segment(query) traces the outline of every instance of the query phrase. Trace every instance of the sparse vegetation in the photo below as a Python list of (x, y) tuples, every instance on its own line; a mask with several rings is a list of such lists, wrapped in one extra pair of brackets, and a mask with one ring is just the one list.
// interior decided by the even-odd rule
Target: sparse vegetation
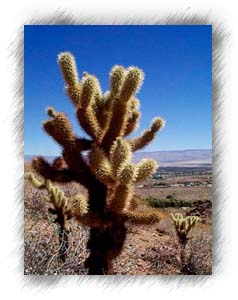
[(178, 207), (176, 208), (183, 207), (196, 207), (205, 203), (207, 203), (211, 201), (193, 200), (195, 201), (187, 200), (179, 200), (172, 196), (170, 197), (167, 196), (165, 199), (162, 199), (153, 197), (149, 197), (143, 200), (145, 203), (153, 207), (161, 208), (174, 207)]

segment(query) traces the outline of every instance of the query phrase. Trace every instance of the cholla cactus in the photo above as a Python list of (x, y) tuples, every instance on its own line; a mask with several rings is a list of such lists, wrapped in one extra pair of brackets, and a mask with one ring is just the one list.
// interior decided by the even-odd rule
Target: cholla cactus
[(177, 234), (181, 243), (183, 244), (187, 243), (188, 239), (188, 235), (191, 230), (197, 223), (201, 221), (202, 220), (198, 217), (196, 216), (192, 216), (182, 217), (184, 216), (180, 213), (174, 213), (176, 214), (171, 214), (172, 219), (173, 219)]
[[(151, 159), (145, 159), (137, 164), (132, 163), (132, 152), (141, 149), (154, 139), (155, 135), (164, 125), (164, 121), (160, 118), (156, 118), (152, 123), (151, 128), (143, 133), (140, 137), (132, 139), (126, 137), (137, 128), (140, 115), (139, 108), (139, 102), (135, 95), (138, 91), (144, 79), (144, 73), (136, 67), (125, 68), (121, 66), (114, 66), (110, 73), (110, 90), (103, 94), (98, 81), (96, 77), (85, 72), (80, 80), (73, 55), (65, 51), (58, 56), (58, 60), (66, 85), (66, 92), (74, 105), (77, 118), (79, 123), (90, 138), (78, 138), (73, 131), (69, 121), (64, 113), (55, 111), (52, 107), (48, 109), (49, 120), (43, 123), (44, 130), (62, 147), (62, 156), (56, 163), (50, 164), (43, 157), (38, 157), (33, 160), (33, 168), (45, 178), (53, 181), (62, 182), (74, 181), (84, 186), (88, 191), (88, 199), (79, 202), (85, 206), (77, 210), (72, 210), (73, 217), (82, 224), (90, 227), (90, 236), (87, 247), (91, 251), (86, 263), (90, 274), (102, 274), (107, 273), (112, 259), (119, 254), (123, 246), (126, 235), (125, 221), (130, 220), (135, 223), (146, 224), (159, 221), (161, 216), (158, 210), (145, 212), (139, 212), (135, 210), (138, 200), (134, 193), (133, 184), (144, 180), (152, 175), (158, 167), (157, 163)], [(87, 159), (81, 152), (88, 151)]]
[[(56, 216), (54, 223), (58, 224), (59, 229), (60, 251), (60, 257), (64, 262), (66, 258), (66, 254), (68, 247), (68, 236), (70, 231), (70, 227), (68, 221), (72, 216), (72, 211), (68, 204), (68, 200), (61, 189), (59, 187), (52, 185), (51, 180), (45, 180), (42, 182), (37, 179), (33, 174), (34, 173), (28, 172), (30, 173), (25, 174), (25, 178), (31, 181), (34, 186), (39, 189), (47, 189), (48, 195), (44, 197), (44, 200), (48, 202), (53, 206), (47, 210), (51, 213)], [(77, 213), (83, 215), (86, 209), (85, 203), (82, 197), (76, 197), (77, 204), (76, 209)]]
[(171, 217), (173, 220), (177, 235), (179, 239), (179, 241), (181, 245), (181, 273), (187, 273), (188, 271), (188, 260), (186, 254), (186, 246), (189, 240), (188, 234), (189, 234), (191, 230), (197, 223), (201, 221), (200, 217), (194, 216), (189, 216), (185, 217), (180, 213), (171, 214)]

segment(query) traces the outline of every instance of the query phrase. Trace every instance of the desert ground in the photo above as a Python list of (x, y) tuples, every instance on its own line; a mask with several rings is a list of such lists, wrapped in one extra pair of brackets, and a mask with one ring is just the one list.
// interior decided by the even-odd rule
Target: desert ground
[[(163, 217), (159, 224), (141, 225), (133, 225), (129, 221), (126, 225), (128, 229), (128, 235), (122, 252), (118, 258), (114, 260), (111, 274), (134, 275), (181, 274), (180, 246), (172, 220), (170, 216), (171, 212), (180, 212), (184, 215), (195, 215), (201, 217), (201, 222), (192, 229), (186, 250), (188, 258), (188, 267), (187, 274), (204, 275), (212, 274), (211, 217), (211, 196), (212, 178), (210, 172), (187, 174), (165, 176), (161, 178), (153, 178), (135, 187), (135, 193), (143, 199), (139, 209), (143, 210), (151, 205), (150, 198), (154, 201), (170, 199), (182, 200), (196, 203), (188, 207), (153, 207), (162, 211)], [(24, 271), (26, 275), (77, 275), (88, 274), (83, 263), (89, 254), (86, 248), (89, 228), (80, 226), (76, 221), (70, 220), (71, 230), (66, 262), (61, 261), (58, 254), (59, 244), (56, 225), (52, 216), (48, 211), (48, 204), (44, 202), (43, 196), (47, 193), (43, 190), (39, 190), (26, 180), (25, 185), (25, 193), (24, 216), (25, 220), (24, 237)], [(87, 193), (84, 188), (75, 183), (58, 184), (68, 198), (80, 192)], [(30, 163), (25, 161), (25, 172), (31, 171)]]

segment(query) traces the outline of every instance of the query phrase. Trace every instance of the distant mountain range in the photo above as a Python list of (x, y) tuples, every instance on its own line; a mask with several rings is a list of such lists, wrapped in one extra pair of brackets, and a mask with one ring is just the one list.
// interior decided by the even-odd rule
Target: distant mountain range
[(140, 152), (136, 153), (134, 157), (134, 161), (137, 162), (142, 159), (146, 157), (149, 157), (154, 159), (158, 162), (160, 166), (167, 167), (211, 167), (212, 165), (212, 150), (202, 150), (198, 149), (200, 150), (187, 150), (167, 151), (145, 152)]
[[(144, 158), (153, 158), (158, 162), (160, 166), (165, 167), (206, 167), (211, 168), (212, 164), (212, 150), (198, 150), (193, 150), (161, 151), (149, 152), (138, 152), (134, 153), (134, 162), (137, 162)], [(28, 161), (30, 160), (35, 156), (31, 155), (25, 155), (25, 160)], [(51, 161), (56, 157), (52, 156), (44, 156), (49, 161)]]

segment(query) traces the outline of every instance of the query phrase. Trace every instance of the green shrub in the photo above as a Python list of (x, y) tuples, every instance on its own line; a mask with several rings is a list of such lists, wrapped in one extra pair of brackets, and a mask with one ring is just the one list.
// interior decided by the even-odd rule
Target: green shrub
[(144, 200), (145, 203), (152, 207), (160, 208), (175, 207), (192, 207), (197, 206), (203, 203), (205, 201), (198, 200), (194, 201), (186, 200), (179, 200), (175, 198), (176, 197), (172, 195), (168, 195), (165, 199), (162, 199), (153, 197), (149, 197)]

